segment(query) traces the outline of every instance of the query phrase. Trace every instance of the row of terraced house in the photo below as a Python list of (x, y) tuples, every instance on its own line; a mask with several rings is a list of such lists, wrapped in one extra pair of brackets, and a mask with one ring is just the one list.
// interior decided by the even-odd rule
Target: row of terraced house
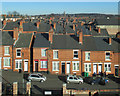
[[(120, 64), (119, 60), (120, 56), (120, 52), (119, 48), (120, 42), (119, 36), (120, 38), (119, 31), (116, 36), (112, 37), (108, 34), (108, 31), (104, 28), (97, 27), (98, 22), (94, 19), (90, 19), (87, 17), (82, 19), (82, 18), (77, 17), (71, 18), (65, 17), (55, 18), (51, 17), (49, 18), (45, 18), (42, 20), (33, 20), (25, 19), (14, 21), (8, 21), (4, 20), (2, 30), (1, 29), (2, 36), (0, 47), (1, 52), (0, 57), (0, 69), (4, 70), (8, 70), (19, 71), (20, 68), (23, 72), (49, 72), (52, 74), (75, 74), (79, 75), (83, 73), (84, 72), (88, 72), (90, 76), (94, 73), (106, 72), (106, 74), (113, 74), (117, 76), (120, 76)], [(112, 22), (112, 19), (109, 19), (110, 20), (106, 22)], [(89, 22), (86, 21), (89, 20)]]

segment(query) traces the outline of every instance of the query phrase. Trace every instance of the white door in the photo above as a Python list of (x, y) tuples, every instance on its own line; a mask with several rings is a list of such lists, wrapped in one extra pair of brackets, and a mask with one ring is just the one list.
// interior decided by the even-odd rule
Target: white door
[(1, 57), (0, 59), (0, 70), (1, 68)]
[(67, 71), (67, 74), (71, 73), (70, 72), (70, 63), (67, 63), (67, 69), (66, 67)]
[(102, 64), (99, 64), (98, 67), (98, 72), (99, 74), (102, 70)]
[(93, 73), (97, 73), (97, 64), (93, 64)]
[(24, 61), (24, 71), (28, 71), (28, 61)]

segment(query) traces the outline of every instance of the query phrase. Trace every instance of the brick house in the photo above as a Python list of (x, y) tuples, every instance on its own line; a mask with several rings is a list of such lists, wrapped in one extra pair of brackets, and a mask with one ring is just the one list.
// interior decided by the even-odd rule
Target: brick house
[(2, 38), (0, 40), (0, 69), (12, 69), (13, 59), (13, 45), (14, 41), (11, 36), (8, 32), (4, 32), (0, 31), (0, 34), (2, 34)]
[(14, 52), (13, 56), (14, 56), (13, 70), (15, 71), (19, 71), (19, 69), (20, 69), (25, 72), (29, 72), (33, 69), (30, 68), (32, 67), (31, 60), (31, 46), (33, 38), (33, 34), (31, 33), (20, 33), (18, 39), (15, 41), (13, 50)]
[(48, 33), (38, 33), (34, 36), (36, 37), (34, 42), (33, 49), (33, 71), (37, 72), (40, 71), (47, 71), (48, 69), (48, 51), (50, 44), (48, 38), (49, 40), (48, 35)]

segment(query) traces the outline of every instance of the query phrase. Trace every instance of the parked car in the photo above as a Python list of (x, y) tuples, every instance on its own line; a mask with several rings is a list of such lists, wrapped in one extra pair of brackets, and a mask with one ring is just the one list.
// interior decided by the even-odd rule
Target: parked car
[(34, 74), (30, 74), (28, 77), (28, 80), (31, 81), (38, 81), (42, 82), (46, 81), (46, 77), (40, 73), (32, 73)]
[(73, 75), (68, 75), (67, 78), (66, 82), (69, 83), (76, 83), (80, 84), (83, 83), (83, 79), (79, 76)]
[(85, 78), (84, 81), (87, 83), (92, 84), (90, 85), (99, 84), (104, 85), (110, 81), (106, 79), (105, 79), (102, 77), (97, 77), (94, 79), (91, 77), (87, 77), (89, 78)]

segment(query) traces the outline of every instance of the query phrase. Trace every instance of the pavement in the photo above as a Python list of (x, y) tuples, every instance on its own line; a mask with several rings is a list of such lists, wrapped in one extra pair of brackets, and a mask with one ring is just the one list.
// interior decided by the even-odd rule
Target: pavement
[[(62, 86), (65, 82), (66, 84), (64, 77), (66, 76), (62, 75), (56, 75), (43, 73), (47, 78), (48, 79), (44, 82), (36, 82), (38, 81), (34, 82), (32, 80), (31, 85), (32, 85), (31, 87), (31, 91), (33, 95), (36, 94), (36, 95), (39, 94), (43, 95), (46, 92), (44, 91), (49, 91), (53, 93), (51, 94), (62, 94)], [(26, 72), (25, 76), (23, 73), (14, 72), (10, 70), (6, 71), (2, 71), (2, 82), (4, 83), (8, 83), (12, 84), (14, 82), (18, 82), (19, 88), (18, 86), (19, 90), (19, 93), (22, 94), (26, 91), (24, 90), (25, 88), (26, 83), (28, 82), (27, 79), (28, 74)], [(94, 90), (98, 89), (96, 90), (105, 89), (120, 89), (120, 82), (117, 81), (116, 83), (115, 78), (114, 79), (112, 78), (106, 78), (109, 79), (109, 83), (108, 83), (105, 85), (101, 85), (95, 84), (97, 85), (91, 85), (86, 83), (80, 84), (75, 84), (73, 83), (67, 84), (67, 88), (70, 89), (85, 90)], [(120, 80), (120, 78), (117, 79)]]

